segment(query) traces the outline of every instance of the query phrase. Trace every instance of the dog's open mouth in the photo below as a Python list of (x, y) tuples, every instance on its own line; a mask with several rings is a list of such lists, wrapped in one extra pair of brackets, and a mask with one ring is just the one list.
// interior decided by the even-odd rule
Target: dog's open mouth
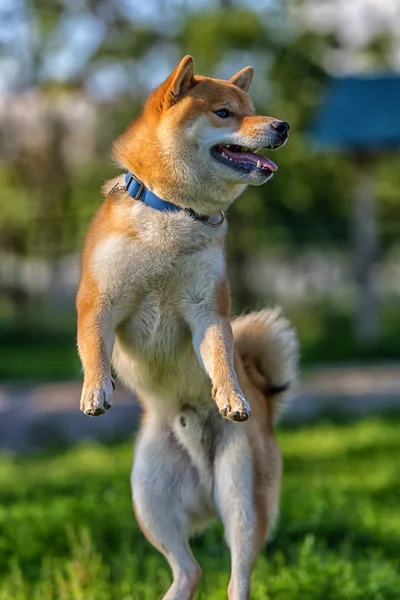
[(265, 175), (272, 175), (278, 168), (276, 164), (268, 158), (249, 149), (236, 145), (217, 145), (212, 148), (211, 151), (215, 159), (228, 166), (237, 170), (241, 170), (247, 172), (257, 171)]

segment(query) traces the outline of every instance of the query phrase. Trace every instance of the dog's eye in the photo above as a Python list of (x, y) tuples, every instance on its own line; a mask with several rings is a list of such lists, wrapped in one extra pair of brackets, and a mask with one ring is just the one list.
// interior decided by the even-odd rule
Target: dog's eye
[(215, 111), (215, 114), (221, 118), (225, 119), (226, 118), (227, 118), (232, 115), (231, 114), (229, 110), (225, 109), (222, 109)]

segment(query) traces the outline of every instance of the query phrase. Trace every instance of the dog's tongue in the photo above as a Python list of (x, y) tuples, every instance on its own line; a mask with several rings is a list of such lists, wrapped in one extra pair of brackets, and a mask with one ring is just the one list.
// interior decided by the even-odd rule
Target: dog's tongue
[(235, 152), (230, 149), (224, 146), (220, 147), (224, 154), (233, 160), (237, 162), (242, 162), (249, 163), (257, 167), (257, 162), (259, 161), (261, 165), (261, 168), (265, 168), (273, 172), (277, 171), (278, 167), (273, 161), (262, 155), (249, 152)]

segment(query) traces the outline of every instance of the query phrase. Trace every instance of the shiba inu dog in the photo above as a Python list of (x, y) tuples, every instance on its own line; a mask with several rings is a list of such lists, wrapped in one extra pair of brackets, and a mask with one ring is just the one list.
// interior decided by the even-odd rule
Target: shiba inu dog
[(141, 113), (114, 145), (115, 157), (126, 172), (104, 186), (106, 196), (90, 226), (83, 253), (81, 281), (77, 298), (79, 352), (85, 373), (80, 410), (89, 415), (100, 415), (111, 407), (113, 388), (111, 363), (121, 381), (137, 394), (144, 412), (137, 441), (131, 479), (135, 515), (146, 538), (167, 558), (173, 573), (173, 583), (164, 598), (168, 600), (189, 600), (194, 594), (201, 573), (187, 542), (191, 532), (207, 525), (216, 515), (222, 517), (233, 566), (228, 591), (229, 600), (249, 599), (251, 573), (258, 554), (277, 517), (282, 460), (273, 433), (274, 423), (283, 405), (293, 393), (297, 369), (297, 340), (293, 330), (277, 311), (264, 310), (229, 321), (230, 299), (223, 248), (227, 225), (222, 212), (250, 185), (264, 185), (278, 168), (257, 150), (283, 146), (288, 138), (289, 124), (271, 117), (257, 116), (247, 93), (254, 73), (248, 66), (226, 81), (194, 75), (192, 57), (186, 56), (162, 84), (150, 94)]

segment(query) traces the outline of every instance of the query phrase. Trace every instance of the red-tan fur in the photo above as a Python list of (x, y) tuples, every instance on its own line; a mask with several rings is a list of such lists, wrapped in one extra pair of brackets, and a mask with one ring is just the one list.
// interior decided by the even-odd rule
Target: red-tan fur
[[(191, 600), (201, 574), (188, 543), (190, 532), (203, 527), (219, 513), (223, 521), (232, 559), (232, 571), (228, 592), (229, 600), (249, 599), (251, 573), (257, 556), (272, 528), (278, 514), (281, 460), (274, 434), (274, 421), (284, 400), (293, 394), (297, 367), (297, 342), (293, 330), (277, 311), (264, 310), (230, 321), (230, 294), (224, 255), (226, 222), (217, 228), (196, 220), (186, 211), (168, 213), (157, 211), (130, 197), (124, 190), (122, 174), (104, 186), (105, 198), (90, 226), (83, 251), (81, 281), (77, 297), (78, 319), (78, 347), (84, 371), (81, 410), (90, 415), (100, 415), (112, 406), (111, 361), (120, 380), (137, 393), (143, 409), (132, 474), (132, 489), (135, 514), (145, 536), (169, 560), (174, 580), (164, 600)], [(276, 145), (275, 119), (256, 115), (247, 93), (254, 71), (248, 66), (227, 81), (194, 76), (192, 57), (185, 57), (164, 83), (150, 95), (140, 115), (114, 145), (115, 156), (123, 168), (130, 171), (160, 198), (203, 214), (214, 215), (227, 207), (250, 184), (259, 185), (268, 180), (237, 173), (213, 159), (210, 147), (224, 143), (256, 148)], [(231, 111), (230, 119), (222, 119), (213, 113), (225, 107)]]

